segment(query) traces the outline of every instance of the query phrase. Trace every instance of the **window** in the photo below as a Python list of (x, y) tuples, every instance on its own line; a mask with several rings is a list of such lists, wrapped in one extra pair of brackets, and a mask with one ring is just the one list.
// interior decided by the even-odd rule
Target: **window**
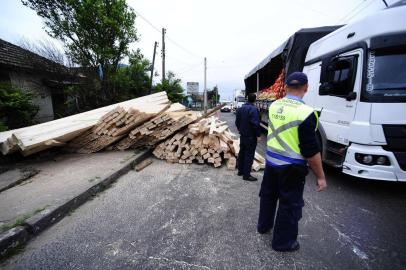
[(358, 56), (354, 55), (353, 56), (337, 57), (323, 61), (322, 67), (322, 71), (320, 80), (321, 84), (320, 89), (320, 93), (324, 95), (329, 95), (341, 97), (347, 97), (349, 93), (353, 92), (354, 85), (356, 74), (357, 62)]
[(387, 98), (395, 98), (406, 97), (406, 50), (404, 49), (391, 49), (393, 50), (385, 49), (374, 51), (369, 51), (368, 64), (367, 83), (366, 90), (368, 94), (377, 98), (380, 97), (382, 101)]
[(236, 98), (237, 103), (238, 102), (245, 102), (245, 97), (239, 96)]

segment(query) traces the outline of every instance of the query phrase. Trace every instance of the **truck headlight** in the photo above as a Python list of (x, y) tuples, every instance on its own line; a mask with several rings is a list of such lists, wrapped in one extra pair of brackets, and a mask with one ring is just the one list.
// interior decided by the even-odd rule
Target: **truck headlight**
[(361, 164), (370, 166), (374, 165), (389, 166), (390, 164), (390, 162), (387, 156), (377, 155), (366, 154), (356, 153), (355, 156), (356, 161)]
[(373, 162), (373, 158), (372, 155), (364, 155), (364, 158), (363, 156), (362, 160), (364, 164), (369, 165)]
[(384, 156), (379, 156), (376, 161), (377, 164), (380, 165), (386, 165), (388, 162), (388, 158)]

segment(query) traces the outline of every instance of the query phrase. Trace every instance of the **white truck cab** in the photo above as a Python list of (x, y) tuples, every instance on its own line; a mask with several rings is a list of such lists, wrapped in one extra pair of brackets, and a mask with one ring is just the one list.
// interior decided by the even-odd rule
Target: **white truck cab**
[(320, 112), (320, 119), (319, 134), (323, 147), (322, 157), (325, 162), (337, 167), (341, 167), (344, 173), (361, 178), (394, 181), (406, 181), (406, 9), (405, 0), (398, 3), (400, 4), (385, 9), (351, 24), (346, 25), (316, 41), (310, 45), (305, 60), (303, 72), (307, 74), (309, 79), (309, 90), (303, 100)]
[(233, 108), (234, 112), (239, 108), (246, 102), (245, 97), (245, 91), (241, 90), (236, 90), (234, 91)]

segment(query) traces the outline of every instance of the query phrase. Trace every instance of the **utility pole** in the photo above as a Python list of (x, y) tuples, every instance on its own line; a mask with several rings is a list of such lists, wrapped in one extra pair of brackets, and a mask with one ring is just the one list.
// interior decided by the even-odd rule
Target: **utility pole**
[(150, 81), (150, 85), (149, 94), (151, 94), (152, 90), (153, 75), (154, 69), (155, 58), (157, 45), (157, 43), (155, 40), (154, 48), (153, 57), (151, 70)]
[(164, 28), (162, 28), (162, 83), (165, 79), (165, 37), (166, 29)]
[(207, 61), (205, 56), (204, 61), (204, 113), (207, 113), (207, 84), (206, 86), (207, 80), (206, 82), (207, 76)]

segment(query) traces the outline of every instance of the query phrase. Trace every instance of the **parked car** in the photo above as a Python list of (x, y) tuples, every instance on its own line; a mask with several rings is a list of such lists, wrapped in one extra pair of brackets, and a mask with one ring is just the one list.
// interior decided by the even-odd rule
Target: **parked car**
[(220, 109), (221, 112), (231, 112), (231, 107), (228, 105), (225, 106)]

